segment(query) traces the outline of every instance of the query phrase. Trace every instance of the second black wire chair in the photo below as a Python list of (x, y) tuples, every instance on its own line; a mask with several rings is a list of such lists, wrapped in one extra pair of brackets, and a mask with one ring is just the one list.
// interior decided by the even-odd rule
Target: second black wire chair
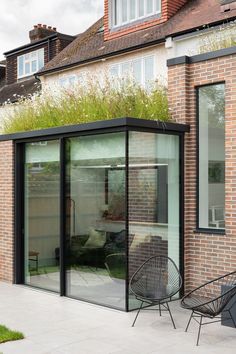
[(156, 255), (151, 257), (143, 263), (133, 275), (130, 281), (130, 289), (135, 296), (141, 303), (133, 323), (132, 326), (134, 326), (140, 311), (153, 306), (158, 306), (160, 316), (162, 315), (162, 311), (168, 311), (173, 324), (173, 327), (176, 328), (174, 320), (168, 304), (172, 299), (180, 290), (182, 286), (182, 278), (176, 265), (172, 259), (168, 257)]
[[(185, 331), (187, 332), (191, 321), (193, 319), (198, 322), (199, 325), (197, 341), (197, 346), (199, 343), (201, 328), (204, 325), (222, 321), (222, 319), (218, 316), (222, 313), (228, 313), (228, 317), (224, 317), (224, 320), (231, 320), (236, 329), (236, 322), (232, 314), (231, 310), (236, 300), (232, 301), (236, 294), (236, 271), (221, 276), (203, 284), (197, 288), (185, 295), (181, 301), (181, 306), (186, 309), (191, 310), (192, 312), (190, 317)], [(207, 318), (209, 320), (203, 323), (203, 318)], [(230, 301), (231, 303), (228, 307)]]

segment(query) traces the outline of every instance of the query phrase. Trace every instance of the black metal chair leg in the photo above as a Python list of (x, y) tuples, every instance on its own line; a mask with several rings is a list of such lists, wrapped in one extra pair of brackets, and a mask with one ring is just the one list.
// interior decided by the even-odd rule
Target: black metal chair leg
[(176, 328), (172, 315), (171, 311), (169, 307), (168, 303), (166, 303), (168, 312), (169, 312), (172, 322), (172, 323), (175, 330)]
[(203, 316), (201, 316), (199, 324), (198, 336), (197, 340), (197, 344), (196, 344), (198, 347), (199, 343), (200, 335), (202, 323), (202, 320)]
[(138, 311), (135, 317), (134, 321), (132, 325), (133, 328), (134, 326), (138, 316), (143, 304), (143, 301), (142, 301), (139, 309), (138, 310)]
[(186, 333), (188, 330), (189, 326), (192, 319), (193, 313), (194, 313), (192, 310), (192, 312), (187, 325), (185, 331)]
[(230, 310), (228, 310), (229, 313), (235, 328), (236, 328), (236, 323), (232, 314)]
[(162, 315), (161, 310), (161, 306), (159, 302), (159, 313), (161, 317)]

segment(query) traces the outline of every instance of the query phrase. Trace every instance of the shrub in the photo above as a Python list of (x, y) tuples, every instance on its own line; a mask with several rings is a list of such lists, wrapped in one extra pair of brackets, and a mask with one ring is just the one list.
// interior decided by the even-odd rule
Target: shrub
[(7, 116), (3, 124), (3, 129), (4, 133), (9, 133), (33, 130), (66, 125), (91, 122), (95, 121), (121, 117), (131, 117), (167, 121), (170, 117), (168, 107), (167, 94), (165, 88), (161, 87), (153, 87), (147, 91), (130, 81), (122, 81), (115, 85), (108, 82), (102, 86), (97, 82), (89, 81), (86, 86), (78, 85), (70, 90), (64, 90), (59, 93), (57, 92), (52, 93), (46, 92), (27, 100), (22, 100), (12, 106), (12, 110), (8, 110)]
[(204, 33), (200, 35), (199, 36), (200, 45), (199, 48), (199, 54), (200, 54), (213, 51), (230, 47), (235, 46), (236, 42), (236, 27), (235, 22), (232, 22), (228, 24), (224, 24), (217, 29), (214, 30), (206, 35)]

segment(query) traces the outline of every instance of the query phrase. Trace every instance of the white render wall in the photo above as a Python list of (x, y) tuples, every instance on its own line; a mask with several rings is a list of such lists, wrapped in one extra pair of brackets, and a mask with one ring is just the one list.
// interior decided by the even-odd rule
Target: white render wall
[(164, 44), (146, 49), (136, 51), (131, 53), (120, 55), (115, 57), (102, 60), (85, 65), (72, 68), (65, 70), (62, 72), (55, 73), (45, 76), (40, 77), (42, 84), (43, 89), (49, 88), (50, 90), (53, 89), (58, 90), (59, 80), (62, 78), (73, 75), (79, 75), (84, 73), (90, 76), (99, 80), (109, 76), (109, 70), (112, 65), (139, 58), (147, 56), (154, 55), (155, 59), (155, 68), (156, 78), (162, 85), (166, 85), (167, 81), (166, 53), (166, 50)]

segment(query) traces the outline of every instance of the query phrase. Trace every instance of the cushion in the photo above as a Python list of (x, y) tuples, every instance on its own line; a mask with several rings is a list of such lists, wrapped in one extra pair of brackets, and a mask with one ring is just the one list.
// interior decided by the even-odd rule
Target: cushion
[(93, 229), (90, 229), (89, 233), (89, 237), (85, 244), (84, 243), (84, 247), (89, 248), (102, 248), (104, 245), (106, 241), (106, 233), (107, 232)]

